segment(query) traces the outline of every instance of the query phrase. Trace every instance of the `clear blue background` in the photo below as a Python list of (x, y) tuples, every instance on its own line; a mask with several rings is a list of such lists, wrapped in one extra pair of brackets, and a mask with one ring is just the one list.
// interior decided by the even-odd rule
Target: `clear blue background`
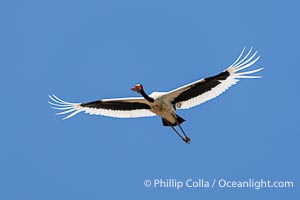
[[(0, 199), (52, 200), (69, 199), (277, 199), (299, 199), (299, 155), (300, 135), (299, 120), (299, 45), (300, 25), (299, 3), (295, 1), (263, 1), (259, 0), (245, 1), (109, 1), (55, 0), (43, 1), (35, 0), (17, 1), (1, 1), (0, 6), (0, 72), (1, 110), (0, 157)], [(129, 88), (137, 83), (143, 83), (146, 91), (167, 91), (195, 80), (219, 73), (236, 59), (244, 45), (249, 48), (253, 45), (262, 57), (253, 68), (266, 67), (260, 74), (264, 77), (257, 80), (244, 80), (219, 97), (191, 110), (179, 111), (179, 115), (187, 120), (183, 125), (192, 140), (190, 145), (185, 144), (168, 128), (162, 126), (160, 118), (118, 119), (80, 114), (69, 120), (63, 121), (48, 104), (48, 95), (53, 93), (70, 102), (84, 102), (104, 98), (136, 96)], [(294, 181), (295, 188), (267, 189), (208, 189), (198, 188), (177, 190), (173, 188), (146, 188), (143, 183), (145, 179), (172, 178), (179, 180), (203, 178), (210, 181), (217, 177), (232, 180), (265, 179)]]

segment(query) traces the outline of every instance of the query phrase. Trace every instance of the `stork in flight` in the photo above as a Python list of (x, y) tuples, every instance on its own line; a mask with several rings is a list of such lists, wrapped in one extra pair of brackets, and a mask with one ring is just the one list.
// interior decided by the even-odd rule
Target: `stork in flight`
[[(242, 72), (240, 71), (249, 67), (255, 63), (261, 56), (257, 56), (257, 50), (251, 55), (252, 47), (247, 54), (244, 47), (238, 58), (225, 70), (217, 75), (201, 79), (183, 86), (167, 92), (154, 92), (147, 96), (142, 84), (138, 84), (130, 89), (138, 93), (143, 97), (129, 97), (125, 98), (103, 99), (86, 103), (72, 103), (64, 101), (54, 95), (49, 95), (49, 97), (52, 101), (48, 103), (55, 107), (52, 108), (62, 111), (56, 114), (69, 114), (63, 119), (67, 119), (81, 112), (84, 112), (93, 115), (100, 115), (119, 118), (132, 118), (156, 116), (156, 115), (161, 117), (164, 126), (170, 126), (175, 132), (184, 142), (189, 143), (190, 139), (184, 131), (181, 125), (185, 120), (176, 114), (176, 109), (188, 109), (203, 103), (218, 96), (224, 92), (230, 87), (238, 82), (240, 78), (260, 78), (260, 76), (252, 76), (248, 75), (261, 71), (263, 68)], [(175, 129), (175, 126), (179, 126), (182, 133)]]

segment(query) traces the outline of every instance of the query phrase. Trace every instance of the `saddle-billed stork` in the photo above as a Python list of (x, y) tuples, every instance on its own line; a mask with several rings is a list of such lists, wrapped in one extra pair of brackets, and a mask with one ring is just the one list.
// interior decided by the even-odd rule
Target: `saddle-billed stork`
[[(218, 96), (224, 92), (230, 87), (238, 82), (240, 78), (260, 78), (260, 76), (249, 76), (249, 75), (262, 70), (262, 68), (244, 72), (240, 72), (240, 71), (253, 65), (261, 56), (257, 56), (257, 50), (251, 56), (252, 48), (244, 56), (245, 47), (244, 47), (238, 58), (225, 70), (217, 75), (210, 77), (198, 80), (168, 92), (154, 92), (147, 96), (142, 84), (138, 84), (130, 89), (138, 93), (143, 97), (113, 98), (115, 99), (103, 99), (86, 103), (72, 103), (64, 101), (54, 95), (49, 95), (49, 97), (53, 102), (48, 103), (56, 107), (52, 107), (62, 111), (56, 114), (69, 114), (63, 119), (67, 119), (81, 112), (84, 112), (93, 115), (93, 114), (119, 118), (132, 118), (156, 116), (157, 115), (161, 117), (164, 126), (170, 126), (175, 132), (184, 142), (189, 143), (190, 139), (184, 131), (180, 124), (185, 121), (185, 120), (176, 114), (176, 109), (188, 109), (203, 103)], [(178, 125), (183, 135), (181, 135), (174, 127)]]

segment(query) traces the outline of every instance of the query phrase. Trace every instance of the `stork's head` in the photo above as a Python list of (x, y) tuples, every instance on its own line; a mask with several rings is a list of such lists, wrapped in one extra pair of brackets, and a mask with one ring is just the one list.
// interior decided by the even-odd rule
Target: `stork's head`
[(137, 93), (141, 93), (142, 89), (143, 91), (143, 86), (140, 84), (136, 84), (135, 86), (131, 88), (131, 90), (137, 92)]

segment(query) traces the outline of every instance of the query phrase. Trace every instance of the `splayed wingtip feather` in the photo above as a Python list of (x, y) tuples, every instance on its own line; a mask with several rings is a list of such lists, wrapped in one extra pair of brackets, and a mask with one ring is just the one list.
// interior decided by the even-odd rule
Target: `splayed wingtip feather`
[(253, 48), (250, 48), (250, 49), (246, 55), (233, 66), (237, 66), (244, 62), (244, 60), (246, 60), (252, 51)]
[(260, 57), (259, 55), (258, 57), (249, 63), (245, 65), (241, 66), (240, 66), (237, 68), (235, 68), (235, 73), (244, 69), (252, 65), (256, 62), (257, 62), (257, 61)]
[(233, 66), (239, 61), (243, 54), (245, 50), (245, 45), (237, 59), (228, 67), (225, 71), (232, 67)]
[(257, 50), (252, 56), (245, 61), (237, 65), (235, 65), (235, 68), (238, 68), (247, 64), (255, 57), (258, 52)]
[(242, 75), (255, 73), (260, 71), (264, 69), (263, 68), (259, 68), (254, 70), (243, 72), (242, 72), (236, 74), (240, 76), (241, 75)]

